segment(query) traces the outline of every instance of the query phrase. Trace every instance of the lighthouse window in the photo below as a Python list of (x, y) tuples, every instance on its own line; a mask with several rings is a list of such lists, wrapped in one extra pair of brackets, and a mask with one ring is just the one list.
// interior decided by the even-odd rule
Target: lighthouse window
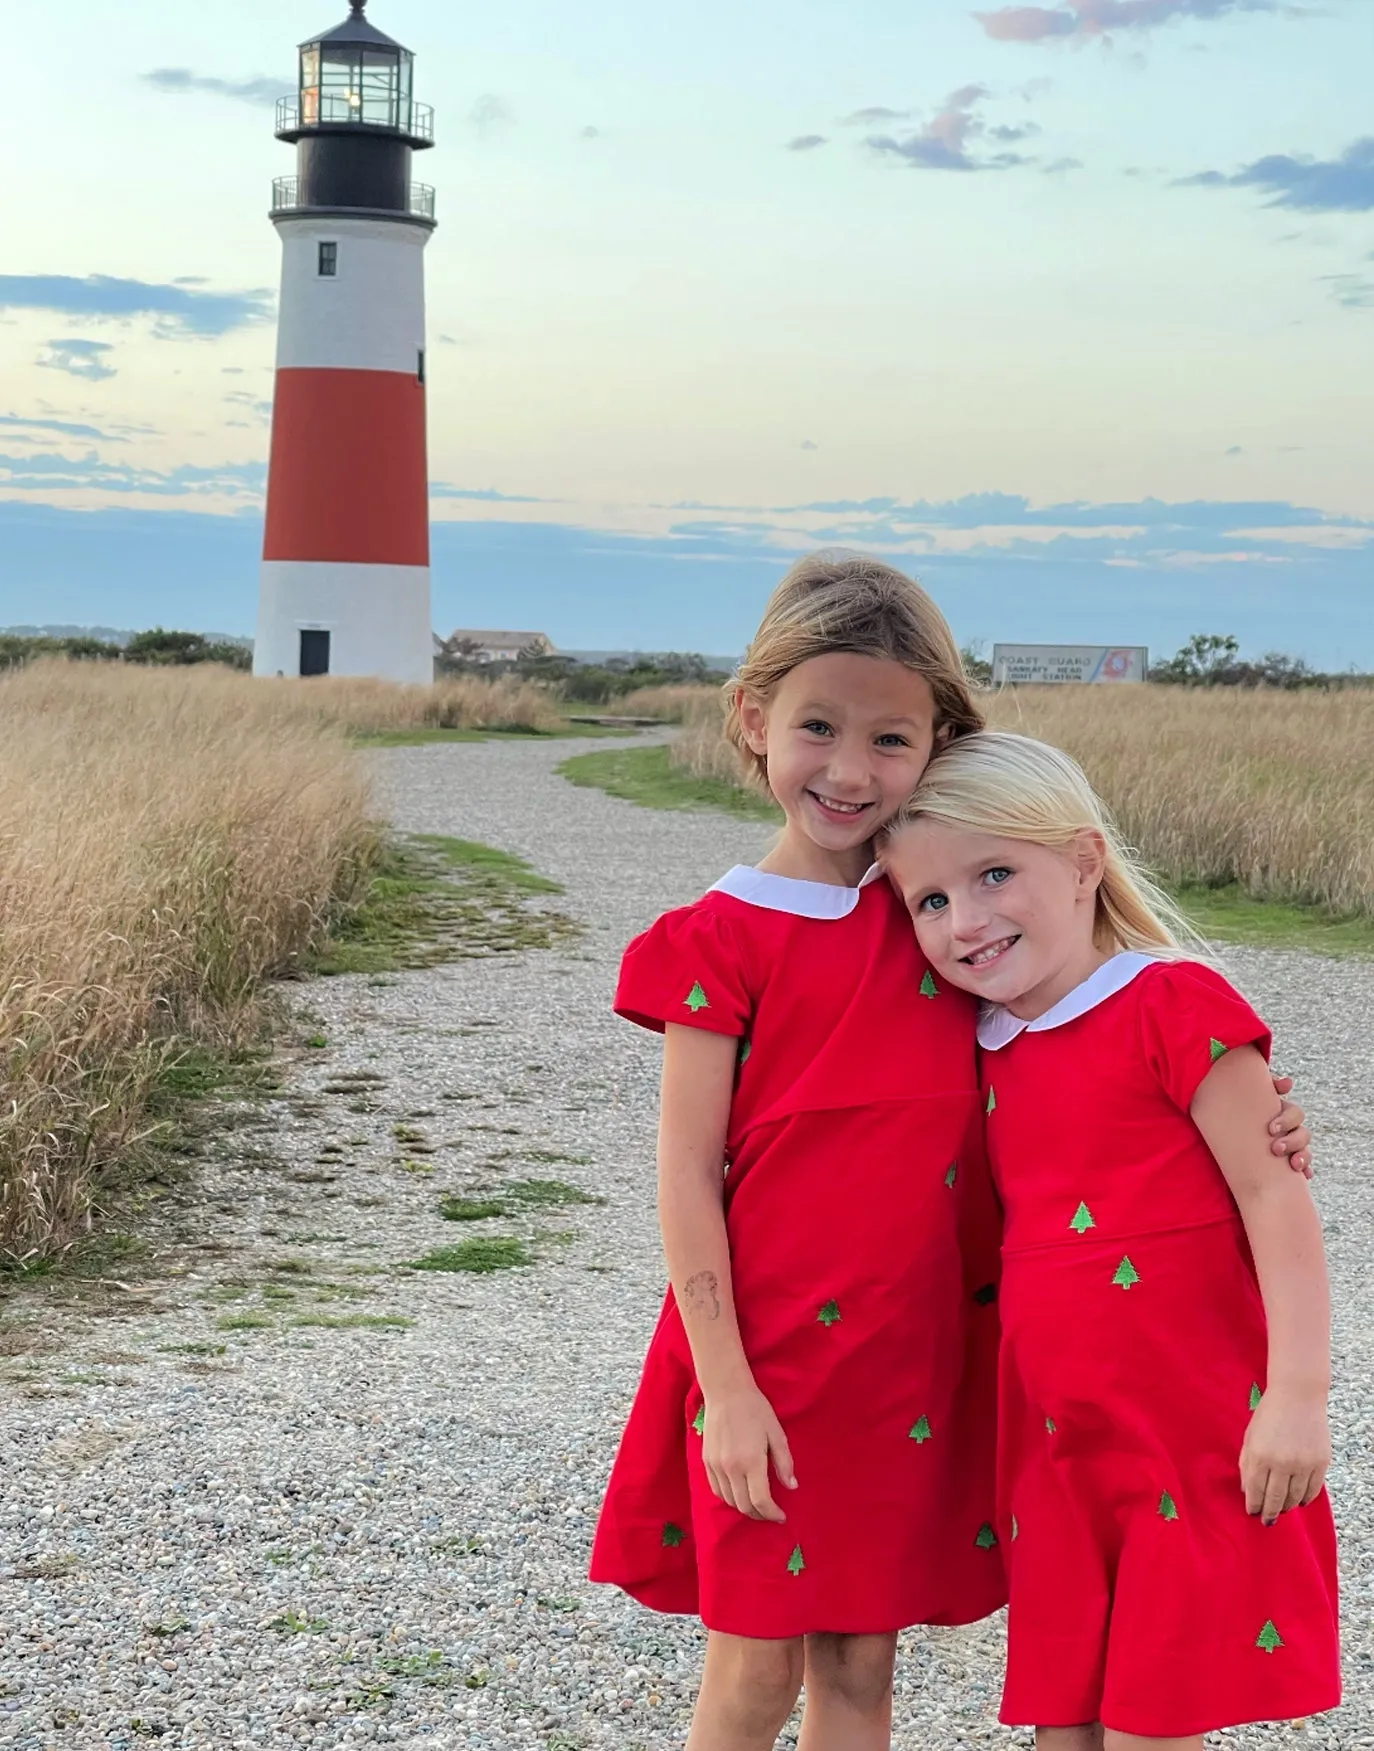
[(417, 376), (419, 384), (424, 385), (426, 380), (426, 357), (425, 350), (420, 348), (417, 355)]
[(323, 241), (319, 244), (318, 263), (318, 275), (325, 277), (337, 277), (338, 243), (331, 241)]

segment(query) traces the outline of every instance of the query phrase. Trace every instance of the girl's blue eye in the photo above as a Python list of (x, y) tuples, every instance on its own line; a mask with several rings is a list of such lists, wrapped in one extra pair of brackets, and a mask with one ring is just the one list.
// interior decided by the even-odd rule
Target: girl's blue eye
[(886, 747), (892, 746), (905, 747), (910, 745), (908, 738), (896, 732), (891, 732), (877, 738), (878, 745)]
[(831, 726), (821, 720), (811, 720), (803, 723), (802, 728), (808, 732), (819, 735), (831, 735)]
[(936, 893), (925, 896), (919, 903), (917, 911), (935, 913), (943, 910), (948, 904), (947, 897), (941, 893)]
[(1014, 874), (1012, 870), (1004, 866), (997, 866), (984, 872), (984, 878), (991, 886), (1001, 886)]

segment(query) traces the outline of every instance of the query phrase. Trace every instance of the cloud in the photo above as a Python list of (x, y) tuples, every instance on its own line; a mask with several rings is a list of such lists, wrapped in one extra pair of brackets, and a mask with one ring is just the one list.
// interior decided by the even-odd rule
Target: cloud
[(974, 157), (969, 147), (980, 138), (996, 136), (977, 115), (977, 108), (990, 94), (987, 87), (975, 84), (962, 87), (950, 94), (941, 109), (920, 130), (900, 138), (890, 135), (870, 135), (865, 143), (873, 152), (898, 157), (910, 168), (962, 172), (1002, 169), (1028, 162), (1023, 156), (1006, 150), (988, 157)]
[(580, 137), (585, 140), (592, 141), (596, 140), (602, 137), (602, 132), (600, 128), (594, 125), (589, 125), (582, 128), (580, 132)]
[(871, 106), (851, 113), (840, 120), (841, 126), (872, 126), (885, 121), (908, 119), (913, 112), (893, 109), (885, 106)]
[(1116, 30), (1149, 30), (1179, 19), (1209, 19), (1235, 12), (1274, 12), (1290, 9), (1280, 0), (1065, 0), (1052, 7), (1032, 5), (1005, 6), (993, 12), (974, 12), (986, 35), (993, 40), (1036, 44), (1060, 40), (1104, 38)]
[(265, 107), (274, 106), (279, 98), (290, 93), (295, 87), (294, 79), (274, 79), (264, 76), (238, 81), (197, 74), (188, 68), (158, 68), (140, 76), (144, 82), (165, 93), (180, 94), (203, 92), (219, 95)]
[(1359, 309), (1374, 309), (1374, 279), (1352, 273), (1321, 276), (1321, 282), (1329, 285), (1336, 302), (1346, 308)]
[(809, 439), (805, 439), (801, 445), (801, 449), (806, 452), (813, 452), (818, 450), (820, 446), (815, 442)]
[(497, 126), (514, 121), (513, 113), (508, 104), (498, 95), (488, 92), (478, 97), (469, 113), (468, 121), (479, 131), (484, 133)]
[(787, 150), (793, 152), (807, 152), (825, 146), (828, 142), (827, 137), (816, 134), (809, 134), (795, 137), (787, 143)]
[(42, 309), (79, 317), (112, 319), (153, 316), (162, 335), (217, 336), (271, 317), (273, 295), (265, 289), (236, 293), (208, 293), (173, 284), (158, 284), (94, 274), (83, 278), (59, 275), (0, 275), (0, 309)]
[(55, 432), (68, 437), (78, 437), (113, 443), (127, 443), (127, 437), (105, 431), (91, 425), (48, 418), (34, 419), (12, 415), (1, 415), (0, 428), (22, 431)]
[(493, 488), (483, 489), (466, 489), (444, 482), (431, 482), (429, 490), (431, 498), (454, 500), (519, 504), (538, 504), (559, 502), (534, 496), (506, 494)]
[(1060, 157), (1043, 163), (1040, 167), (1043, 174), (1048, 175), (1058, 175), (1084, 168), (1083, 161), (1074, 157)]
[(259, 462), (204, 467), (184, 465), (168, 471), (140, 468), (130, 463), (103, 462), (93, 449), (83, 456), (75, 457), (53, 453), (26, 457), (0, 456), (0, 490), (24, 489), (58, 493), (93, 490), (123, 494), (147, 494), (159, 497), (226, 497), (256, 504), (261, 501), (266, 479), (266, 466)]
[(1257, 160), (1231, 175), (1209, 170), (1180, 180), (1175, 186), (1216, 188), (1256, 187), (1273, 197), (1264, 204), (1310, 212), (1350, 212), (1374, 210), (1374, 135), (1355, 140), (1334, 160), (1320, 160), (1305, 156), (1271, 155)]
[[(248, 391), (233, 391), (223, 396), (223, 402), (252, 413), (259, 424), (270, 425), (273, 405), (271, 400), (260, 399)], [(251, 422), (231, 420), (230, 424), (245, 425)]]
[(45, 355), (40, 355), (36, 361), (40, 367), (53, 369), (93, 382), (107, 380), (117, 375), (117, 370), (106, 362), (106, 356), (114, 350), (111, 345), (85, 339), (68, 338), (49, 341)]

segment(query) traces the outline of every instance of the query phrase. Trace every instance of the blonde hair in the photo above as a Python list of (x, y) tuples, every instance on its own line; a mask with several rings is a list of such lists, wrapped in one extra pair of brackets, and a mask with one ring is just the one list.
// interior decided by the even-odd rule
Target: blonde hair
[(904, 573), (870, 556), (821, 551), (796, 562), (776, 588), (743, 661), (726, 687), (726, 734), (750, 777), (767, 790), (766, 759), (748, 747), (736, 699), (737, 689), (765, 704), (788, 673), (813, 657), (842, 652), (894, 660), (925, 678), (934, 696), (936, 733), (944, 741), (972, 734), (984, 726), (952, 633), (937, 605), (921, 586)]
[(1139, 951), (1167, 959), (1214, 959), (1208, 946), (1126, 845), (1106, 806), (1094, 791), (1080, 766), (1069, 755), (1040, 741), (1009, 732), (987, 731), (963, 739), (936, 753), (912, 797), (882, 831), (885, 840), (919, 819), (1050, 847), (1068, 847), (1085, 830), (1101, 836), (1105, 849), (1103, 872), (1096, 900), (1093, 943), (1104, 952)]

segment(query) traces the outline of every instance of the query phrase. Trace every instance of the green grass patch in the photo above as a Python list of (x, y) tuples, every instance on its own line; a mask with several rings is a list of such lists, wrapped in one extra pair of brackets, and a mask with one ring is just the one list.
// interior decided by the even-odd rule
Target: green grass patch
[(275, 1325), (274, 1319), (268, 1313), (249, 1311), (225, 1315), (216, 1321), (216, 1329), (225, 1332), (233, 1332), (272, 1329)]
[(332, 1329), (408, 1329), (416, 1322), (408, 1317), (397, 1315), (356, 1313), (346, 1314), (332, 1314), (307, 1312), (291, 1317), (290, 1324), (294, 1327), (310, 1327)]
[(525, 1243), (516, 1237), (503, 1236), (497, 1237), (468, 1239), (456, 1245), (435, 1249), (419, 1260), (410, 1261), (407, 1268), (414, 1270), (453, 1273), (487, 1274), (531, 1264), (532, 1258)]
[(530, 904), (533, 899), (559, 895), (561, 889), (518, 857), (474, 842), (427, 834), (393, 841), (384, 847), (358, 901), (335, 914), (326, 944), (310, 959), (309, 970), (323, 974), (388, 972), (554, 945), (575, 935), (578, 928), (563, 914)]
[(1320, 909), (1276, 901), (1257, 899), (1235, 885), (1219, 888), (1184, 886), (1175, 891), (1176, 899), (1190, 921), (1204, 936), (1219, 942), (1280, 949), (1298, 949), (1330, 956), (1366, 956), (1374, 954), (1374, 919), (1335, 918)]
[(529, 1207), (544, 1208), (604, 1205), (605, 1199), (558, 1180), (546, 1179), (529, 1179), (512, 1183), (505, 1191), (508, 1196)]
[(577, 786), (601, 789), (611, 795), (647, 807), (672, 810), (712, 809), (739, 817), (782, 824), (782, 814), (768, 798), (720, 781), (696, 777), (671, 763), (667, 745), (606, 751), (575, 756), (559, 764), (558, 774)]
[(444, 1220), (463, 1222), (483, 1221), (510, 1215), (510, 1205), (503, 1201), (491, 1198), (471, 1198), (455, 1195), (444, 1199), (439, 1206), (439, 1213)]

